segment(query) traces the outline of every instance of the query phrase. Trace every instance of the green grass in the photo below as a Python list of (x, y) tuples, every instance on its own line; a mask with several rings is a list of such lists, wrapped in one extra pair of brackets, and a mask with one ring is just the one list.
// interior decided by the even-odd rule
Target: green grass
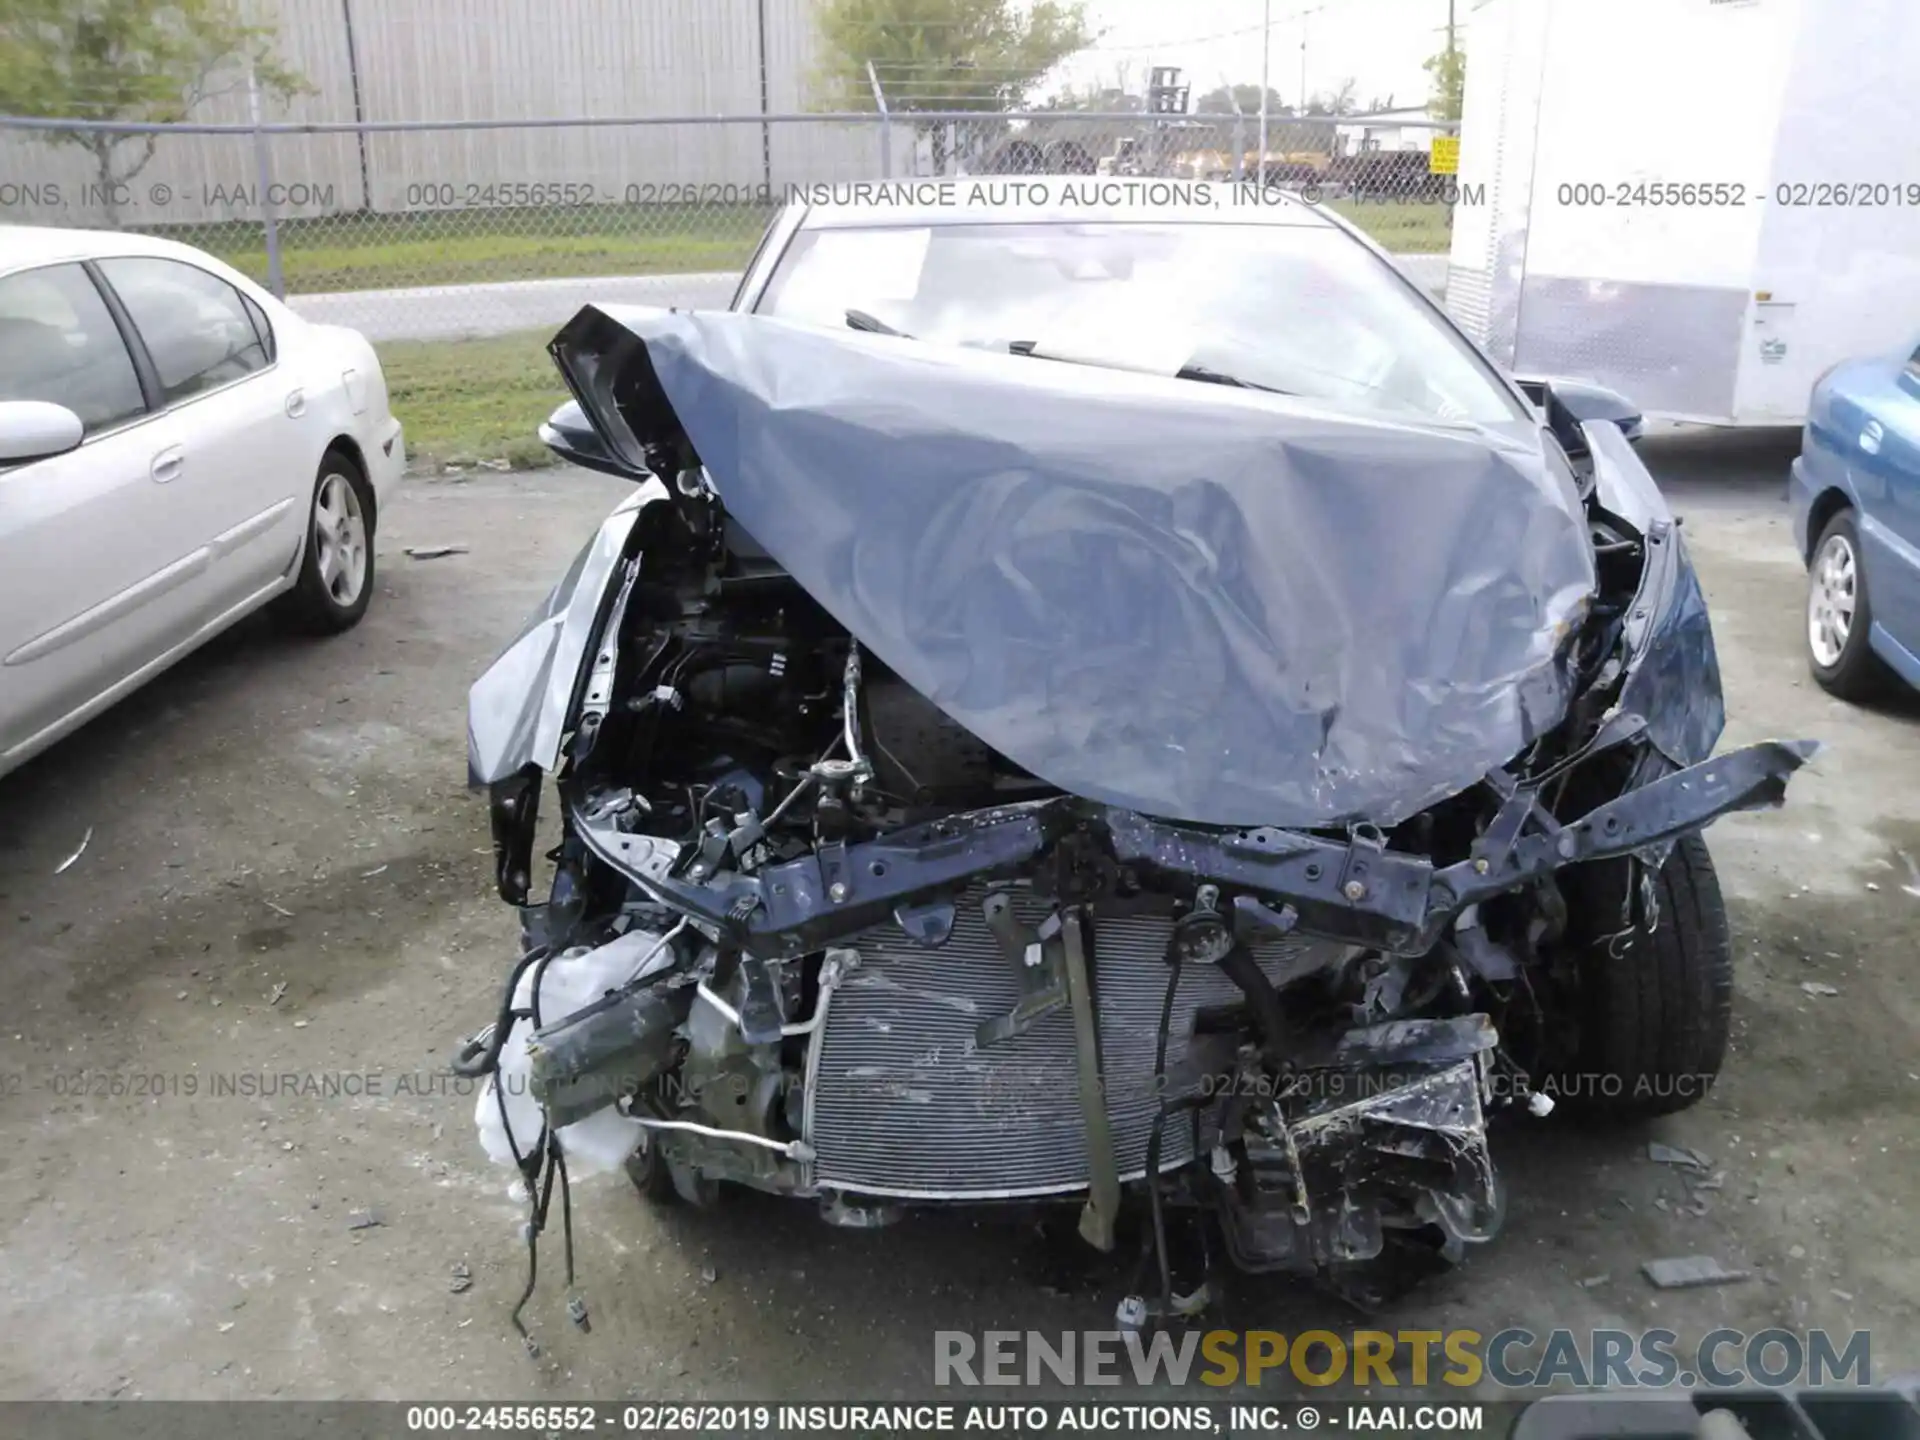
[[(654, 205), (533, 209), (484, 209), (331, 217), (283, 222), (279, 227), (283, 275), (290, 294), (581, 276), (735, 270), (745, 267), (771, 213), (765, 206)], [(1387, 248), (1406, 253), (1444, 252), (1450, 243), (1450, 211), (1440, 203), (1331, 201), (1331, 207), (1352, 219)], [(181, 227), (175, 237), (208, 250), (259, 280), (267, 279), (267, 259), (262, 228), (252, 221)]]
[[(348, 215), (282, 222), (279, 228), (282, 269), (288, 294), (563, 277), (743, 269), (772, 212), (753, 205), (654, 205), (532, 209), (482, 209), (389, 215)], [(264, 233), (256, 222), (234, 222), (181, 228), (174, 237), (207, 250), (264, 283), (268, 272)]]
[(450, 341), (395, 341), (376, 345), (388, 383), (392, 409), (404, 424), (412, 469), (434, 473), (449, 465), (505, 460), (517, 469), (552, 464), (552, 455), (537, 439), (536, 428), (568, 395), (545, 348), (552, 331), (538, 330), (481, 339)]
[(1355, 201), (1347, 199), (1335, 199), (1327, 202), (1328, 207), (1351, 221), (1389, 251), (1412, 254), (1446, 252), (1451, 245), (1451, 208), (1442, 204), (1411, 201)]

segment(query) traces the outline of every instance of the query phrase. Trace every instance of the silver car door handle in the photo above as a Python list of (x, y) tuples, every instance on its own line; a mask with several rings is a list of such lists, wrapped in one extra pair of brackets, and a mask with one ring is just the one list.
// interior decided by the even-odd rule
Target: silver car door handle
[(168, 447), (155, 454), (151, 462), (150, 473), (153, 480), (159, 483), (167, 483), (175, 479), (181, 474), (184, 467), (184, 450), (178, 445)]
[(288, 394), (285, 403), (285, 412), (289, 418), (298, 418), (304, 414), (306, 404), (303, 390), (297, 389)]

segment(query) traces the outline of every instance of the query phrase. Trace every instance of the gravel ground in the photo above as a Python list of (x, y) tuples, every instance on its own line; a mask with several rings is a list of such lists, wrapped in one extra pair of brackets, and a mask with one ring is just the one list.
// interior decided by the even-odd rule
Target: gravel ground
[[(525, 1275), (507, 1174), (487, 1164), (472, 1132), (472, 1098), (438, 1075), (457, 1039), (490, 1016), (514, 935), (509, 913), (491, 897), (483, 808), (464, 788), (463, 691), (548, 587), (621, 486), (577, 471), (417, 484), (393, 502), (379, 538), (381, 588), (362, 628), (315, 644), (251, 621), (0, 784), (0, 960), (8, 989), (0, 1056), (0, 1397), (822, 1397), (910, 1394), (930, 1383), (935, 1328), (1087, 1328), (1107, 1325), (1122, 1276), (1046, 1247), (1023, 1225), (933, 1217), (874, 1234), (827, 1229), (806, 1207), (746, 1196), (708, 1213), (649, 1212), (618, 1179), (581, 1187), (574, 1215), (592, 1335), (565, 1324), (554, 1243), (530, 1314), (547, 1356), (530, 1363), (506, 1322)], [(1735, 1047), (1722, 1082), (1704, 1106), (1637, 1133), (1588, 1132), (1560, 1116), (1507, 1129), (1497, 1147), (1513, 1195), (1507, 1231), (1459, 1270), (1380, 1317), (1381, 1328), (1668, 1326), (1693, 1337), (1712, 1325), (1870, 1327), (1876, 1375), (1915, 1367), (1917, 1030), (1911, 942), (1920, 916), (1919, 705), (1869, 712), (1828, 700), (1806, 676), (1800, 637), (1801, 578), (1780, 493), (1791, 440), (1682, 433), (1649, 442), (1649, 458), (1676, 496), (1714, 609), (1735, 744), (1777, 733), (1830, 741), (1780, 812), (1730, 818), (1711, 832), (1733, 913), (1739, 959)], [(1290, 1331), (1352, 1319), (1297, 1286), (1240, 1284), (1225, 1322)], [(1681, 1294), (1653, 1292), (1636, 1272), (1643, 1259), (1700, 1252), (1756, 1272), (1746, 1284)], [(1649, 1136), (1705, 1151), (1726, 1179), (1695, 1215), (1674, 1169), (1644, 1158)], [(415, 562), (403, 546), (448, 540), (470, 553)], [(63, 875), (53, 872), (91, 826), (91, 844)]]

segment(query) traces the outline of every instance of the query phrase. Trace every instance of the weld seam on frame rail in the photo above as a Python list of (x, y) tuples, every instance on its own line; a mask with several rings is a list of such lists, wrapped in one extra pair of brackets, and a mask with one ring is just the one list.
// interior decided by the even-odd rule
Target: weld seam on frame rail
[[(633, 126), (792, 123), (877, 123), (968, 122), (1040, 119), (1069, 123), (1123, 121), (1134, 125), (1161, 117), (1131, 112), (930, 111), (914, 110), (884, 115), (877, 111), (717, 114), (619, 117), (456, 120), (227, 123), (199, 122), (136, 122), (0, 115), (0, 129), (153, 134), (316, 134), (548, 128), (608, 128)], [(1331, 127), (1366, 117), (1282, 117), (1282, 125)], [(1454, 129), (1458, 122), (1425, 119), (1394, 122), (1404, 128)]]

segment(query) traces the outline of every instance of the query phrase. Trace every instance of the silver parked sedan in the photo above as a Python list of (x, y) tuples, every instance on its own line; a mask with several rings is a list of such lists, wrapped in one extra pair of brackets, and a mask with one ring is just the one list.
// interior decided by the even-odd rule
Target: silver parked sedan
[(295, 623), (320, 632), (348, 629), (365, 613), (373, 591), (373, 536), (381, 504), (405, 466), (402, 427), (389, 411), (384, 375), (372, 347), (355, 331), (308, 323), (242, 274), (188, 245), (120, 233), (0, 227), (0, 773), (11, 770), (251, 611), (275, 600)]

